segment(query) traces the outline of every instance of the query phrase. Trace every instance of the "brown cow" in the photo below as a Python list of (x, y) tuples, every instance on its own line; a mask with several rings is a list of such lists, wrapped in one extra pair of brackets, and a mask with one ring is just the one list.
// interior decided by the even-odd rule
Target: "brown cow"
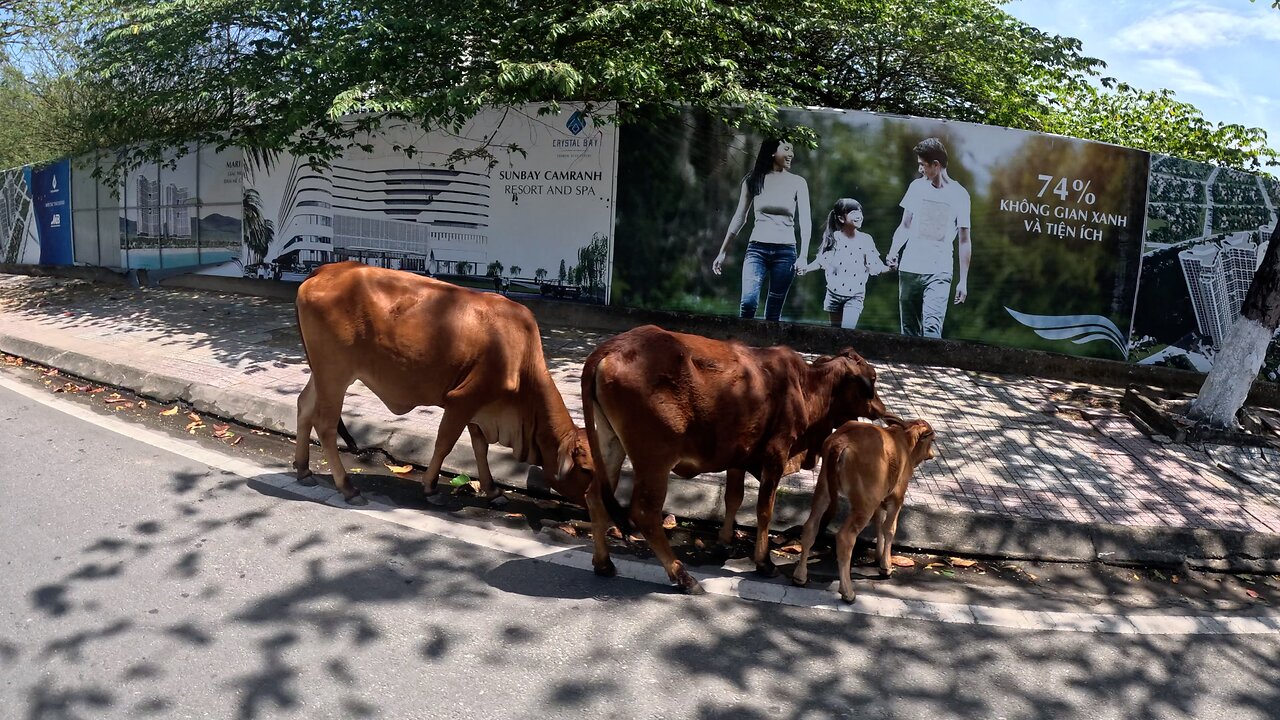
[(722, 546), (731, 542), (735, 516), (742, 500), (745, 472), (759, 478), (758, 527), (754, 558), (760, 573), (775, 573), (766, 544), (777, 486), (783, 475), (802, 466), (811, 468), (824, 438), (835, 426), (855, 417), (880, 417), (885, 411), (875, 391), (876, 371), (851, 349), (809, 363), (788, 347), (759, 348), (669, 331), (650, 325), (629, 330), (602, 343), (586, 360), (582, 378), (584, 412), (593, 461), (597, 471), (587, 497), (594, 528), (595, 546), (593, 565), (599, 575), (615, 573), (605, 544), (606, 516), (624, 458), (629, 455), (635, 474), (630, 515), (675, 583), (690, 594), (702, 590), (673, 554), (661, 524), (670, 471), (688, 479), (702, 472), (727, 471), (725, 516), (719, 537)]
[(839, 594), (846, 603), (854, 603), (855, 595), (850, 576), (852, 551), (858, 535), (875, 514), (877, 523), (877, 557), (882, 576), (888, 577), (892, 573), (891, 546), (908, 484), (915, 468), (924, 461), (933, 457), (934, 430), (923, 420), (905, 422), (891, 418), (887, 428), (855, 421), (846, 423), (826, 440), (822, 449), (822, 466), (813, 496), (810, 514), (803, 529), (801, 556), (792, 577), (793, 584), (804, 586), (808, 581), (807, 561), (818, 531), (830, 519), (827, 509), (835, 507), (842, 491), (850, 503), (849, 515), (836, 533), (836, 556), (839, 569)]
[(486, 458), (489, 441), (512, 448), (517, 461), (543, 466), (554, 489), (580, 503), (591, 478), (591, 462), (584, 432), (575, 426), (545, 364), (538, 326), (529, 309), (500, 295), (476, 291), (408, 273), (348, 262), (320, 266), (299, 288), (296, 301), (300, 331), (312, 374), (298, 400), (298, 426), (294, 466), (300, 479), (309, 476), (309, 436), (314, 426), (338, 488), (348, 501), (363, 502), (340, 461), (335, 440), (345, 393), (353, 381), (360, 380), (396, 414), (402, 415), (419, 406), (438, 406), (444, 408), (430, 465), (423, 480), (425, 492), (434, 503), (444, 502), (436, 487), (441, 466), (465, 427), (470, 430), (483, 492), (493, 499), (497, 494)]

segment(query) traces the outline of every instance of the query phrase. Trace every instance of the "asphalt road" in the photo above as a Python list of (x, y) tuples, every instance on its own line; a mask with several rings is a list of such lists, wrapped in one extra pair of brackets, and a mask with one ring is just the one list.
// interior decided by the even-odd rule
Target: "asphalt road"
[(5, 441), (5, 471), (0, 477), (0, 718), (325, 718), (329, 717), (896, 718), (1280, 718), (1280, 646), (1275, 635), (1130, 635), (1037, 631), (843, 614), (711, 595), (692, 599), (640, 581), (612, 579), (423, 532), (367, 515), (290, 497), (263, 483), (184, 458), (148, 442), (142, 433), (121, 434), (0, 387), (0, 435)]

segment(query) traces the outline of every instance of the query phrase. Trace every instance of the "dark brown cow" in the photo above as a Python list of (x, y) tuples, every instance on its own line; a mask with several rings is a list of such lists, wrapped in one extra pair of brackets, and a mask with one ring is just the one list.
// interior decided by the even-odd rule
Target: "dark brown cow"
[(598, 347), (586, 360), (582, 378), (584, 413), (596, 475), (587, 497), (595, 534), (594, 568), (599, 575), (615, 573), (605, 542), (606, 515), (624, 458), (630, 456), (635, 476), (630, 515), (674, 581), (688, 593), (702, 592), (700, 586), (674, 557), (661, 524), (670, 471), (688, 479), (702, 472), (727, 471), (725, 516), (719, 539), (723, 545), (731, 542), (735, 515), (742, 501), (745, 472), (759, 478), (758, 527), (754, 556), (759, 572), (774, 573), (766, 546), (776, 490), (782, 476), (803, 466), (811, 468), (823, 441), (833, 428), (851, 418), (883, 416), (885, 408), (875, 394), (876, 371), (852, 349), (808, 363), (796, 352), (786, 347), (758, 348), (645, 326), (615, 336)]
[(839, 571), (839, 594), (849, 604), (855, 599), (850, 572), (852, 552), (857, 536), (875, 514), (877, 525), (877, 559), (883, 577), (892, 574), (891, 547), (908, 484), (915, 468), (933, 456), (934, 430), (923, 419), (907, 422), (892, 419), (887, 428), (854, 421), (844, 424), (823, 443), (822, 466), (814, 493), (809, 517), (805, 524), (802, 537), (802, 553), (792, 578), (793, 583), (803, 586), (807, 583), (807, 561), (818, 532), (829, 520), (828, 509), (836, 506), (839, 494), (844, 493), (850, 504), (850, 513), (836, 534), (836, 555)]
[(496, 494), (486, 456), (490, 441), (512, 448), (517, 461), (543, 466), (553, 488), (575, 502), (582, 502), (592, 474), (590, 455), (583, 430), (576, 428), (546, 367), (536, 320), (527, 308), (497, 294), (479, 292), (405, 272), (376, 268), (353, 261), (321, 266), (299, 288), (296, 301), (301, 334), (312, 374), (299, 398), (295, 466), (300, 479), (309, 475), (309, 438), (314, 426), (339, 490), (348, 501), (362, 501), (350, 483), (337, 451), (336, 437), (345, 391), (358, 378), (398, 416), (422, 405), (444, 408), (430, 465), (423, 480), (425, 492), (435, 502), (442, 502), (436, 486), (441, 466), (465, 427), (470, 430), (483, 492), (492, 499)]

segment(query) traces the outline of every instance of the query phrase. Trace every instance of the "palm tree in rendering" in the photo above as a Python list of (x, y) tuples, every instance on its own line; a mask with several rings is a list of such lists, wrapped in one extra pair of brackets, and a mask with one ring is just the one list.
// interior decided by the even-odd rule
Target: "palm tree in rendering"
[(274, 236), (274, 225), (272, 221), (264, 217), (261, 198), (257, 190), (250, 188), (243, 192), (243, 217), (245, 244), (250, 253), (254, 264), (261, 264), (265, 259)]

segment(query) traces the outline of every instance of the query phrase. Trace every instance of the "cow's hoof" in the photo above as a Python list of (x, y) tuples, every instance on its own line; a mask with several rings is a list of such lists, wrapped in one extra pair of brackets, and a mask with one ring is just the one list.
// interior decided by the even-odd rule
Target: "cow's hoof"
[(318, 483), (317, 479), (309, 470), (306, 474), (300, 475), (297, 479), (298, 484), (305, 487), (315, 487)]
[(767, 561), (764, 563), (758, 563), (755, 570), (756, 574), (762, 577), (771, 578), (778, 576), (778, 568), (771, 561)]
[(488, 506), (493, 509), (499, 509), (509, 505), (509, 500), (505, 495), (500, 493), (488, 500)]
[(845, 594), (841, 592), (840, 597), (843, 602), (850, 605), (854, 604), (856, 597), (854, 593)]
[(892, 569), (881, 568), (878, 576), (882, 579), (887, 579), (891, 577), (892, 573)]
[(432, 492), (426, 493), (425, 498), (429, 504), (438, 507), (442, 507), (448, 504), (448, 499), (444, 493), (438, 489)]
[(606, 560), (603, 565), (594, 565), (593, 568), (594, 573), (599, 576), (611, 578), (617, 576), (617, 570), (612, 560)]
[(800, 578), (793, 575), (791, 578), (791, 583), (795, 586), (799, 587), (803, 587), (807, 586), (808, 582), (808, 577)]
[(354, 506), (364, 506), (368, 505), (368, 501), (361, 493), (356, 493), (349, 497), (344, 497), (345, 502), (349, 505)]

